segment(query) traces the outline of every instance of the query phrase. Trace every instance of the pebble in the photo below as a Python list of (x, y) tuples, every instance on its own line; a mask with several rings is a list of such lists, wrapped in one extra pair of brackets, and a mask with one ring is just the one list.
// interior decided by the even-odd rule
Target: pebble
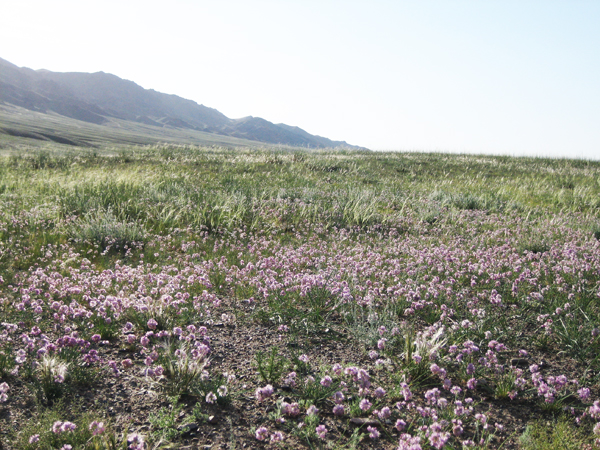
[(379, 422), (376, 420), (361, 418), (353, 418), (349, 420), (352, 424), (359, 425), (369, 425), (374, 426), (379, 425)]
[(527, 359), (523, 358), (512, 358), (510, 362), (512, 366), (519, 367), (527, 367), (529, 366), (529, 362)]
[(185, 432), (188, 433), (192, 431), (194, 431), (198, 429), (198, 424), (194, 423), (188, 423), (179, 427), (179, 431)]

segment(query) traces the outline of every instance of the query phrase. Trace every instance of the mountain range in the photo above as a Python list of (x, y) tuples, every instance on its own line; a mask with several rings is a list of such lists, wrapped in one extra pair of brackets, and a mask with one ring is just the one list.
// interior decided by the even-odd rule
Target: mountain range
[[(135, 83), (104, 72), (88, 73), (71, 72), (63, 73), (19, 67), (0, 58), (0, 107), (0, 133), (51, 140), (69, 144), (84, 145), (91, 142), (82, 135), (81, 129), (92, 130), (97, 137), (105, 130), (113, 142), (119, 142), (117, 131), (129, 130), (125, 142), (149, 143), (153, 141), (192, 143), (210, 142), (247, 145), (270, 144), (312, 148), (330, 148), (334, 147), (359, 148), (342, 141), (334, 141), (324, 137), (313, 135), (299, 128), (283, 124), (275, 124), (264, 119), (250, 116), (239, 119), (230, 119), (218, 111), (184, 98), (143, 88)], [(53, 125), (60, 122), (60, 136), (52, 133)], [(27, 122), (27, 130), (18, 127)]]

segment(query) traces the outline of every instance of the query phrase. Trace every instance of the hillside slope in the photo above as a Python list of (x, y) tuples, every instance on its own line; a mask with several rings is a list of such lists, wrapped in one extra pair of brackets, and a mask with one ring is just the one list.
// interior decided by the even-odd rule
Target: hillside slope
[(117, 120), (152, 126), (154, 136), (157, 129), (171, 129), (188, 130), (271, 144), (280, 144), (312, 148), (340, 147), (359, 148), (348, 144), (344, 141), (333, 141), (327, 138), (313, 135), (297, 127), (273, 123), (258, 117), (247, 117), (239, 119), (231, 119), (214, 109), (180, 97), (143, 88), (135, 83), (104, 72), (90, 73), (62, 73), (22, 68), (0, 58), (0, 104), (11, 105), (44, 114), (57, 114), (64, 117), (106, 127)]

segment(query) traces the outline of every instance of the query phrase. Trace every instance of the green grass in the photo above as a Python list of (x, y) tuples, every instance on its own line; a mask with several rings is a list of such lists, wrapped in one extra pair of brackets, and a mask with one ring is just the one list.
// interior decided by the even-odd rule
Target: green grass
[[(93, 229), (99, 220), (86, 214), (109, 214), (122, 223), (136, 222), (142, 224), (146, 232), (158, 232), (185, 227), (230, 228), (235, 226), (289, 228), (307, 220), (318, 221), (327, 227), (368, 226), (375, 224), (398, 225), (411, 213), (421, 215), (426, 223), (452, 219), (452, 210), (482, 210), (491, 214), (514, 211), (531, 218), (544, 217), (549, 213), (572, 212), (595, 232), (597, 226), (600, 188), (594, 175), (600, 170), (598, 162), (524, 158), (478, 157), (438, 154), (394, 154), (378, 155), (366, 152), (253, 151), (249, 150), (201, 149), (190, 147), (148, 147), (123, 149), (120, 154), (103, 156), (87, 151), (65, 153), (61, 151), (27, 152), (3, 160), (0, 166), (0, 195), (10, 199), (11, 214), (43, 205), (51, 225), (59, 218), (74, 214), (81, 221), (92, 222), (88, 233), (82, 225), (72, 233), (97, 239), (97, 233)], [(574, 189), (557, 188), (565, 177), (577, 181)], [(328, 165), (340, 168), (329, 173), (325, 182), (320, 166)], [(264, 210), (277, 207), (278, 212), (265, 222)], [(19, 183), (23, 176), (30, 181), (25, 190)], [(363, 182), (366, 178), (375, 180), (375, 185)]]
[(536, 421), (529, 425), (519, 439), (520, 449), (525, 450), (553, 450), (557, 449), (572, 450), (592, 449), (594, 441), (593, 435), (589, 429), (581, 428), (573, 424), (571, 420), (563, 416), (559, 419), (550, 421), (540, 420)]
[[(400, 401), (407, 382), (419, 395), (441, 382), (429, 369), (435, 359), (462, 388), (473, 375), (484, 381), (475, 392), (503, 406), (517, 390), (517, 372), (504, 370), (521, 347), (544, 357), (568, 358), (582, 384), (595, 385), (600, 368), (597, 293), (600, 281), (594, 259), (600, 237), (600, 161), (409, 153), (382, 154), (365, 151), (198, 147), (190, 145), (165, 145), (77, 148), (54, 144), (36, 148), (9, 141), (4, 141), (0, 169), (0, 316), (28, 331), (40, 326), (44, 333), (76, 333), (86, 340), (96, 333), (103, 342), (97, 349), (112, 351), (110, 358), (134, 358), (138, 377), (146, 355), (155, 351), (164, 374), (153, 381), (159, 395), (195, 399), (195, 413), (182, 402), (154, 412), (149, 422), (154, 442), (180, 442), (182, 419), (191, 413), (200, 423), (267, 383), (278, 386), (289, 371), (296, 370), (299, 384), (285, 392), (292, 400), (316, 405), (331, 417), (331, 394), (343, 386), (338, 379), (329, 387), (319, 383), (323, 375), (299, 356), (331, 343), (345, 347), (362, 362), (342, 361), (347, 365), (371, 365), (372, 387), (383, 386)], [(25, 345), (13, 336), (0, 341), (0, 377), (16, 388), (16, 379), (38, 391), (33, 420), (12, 435), (24, 449), (31, 434), (40, 433), (49, 448), (64, 443), (49, 432), (52, 420), (66, 419), (64, 401), (74, 393), (95, 388), (109, 371), (80, 365), (79, 349), (58, 354), (55, 363), (68, 362), (66, 384), (59, 384), (51, 368), (29, 365), (16, 375), (14, 353)], [(254, 350), (254, 379), (244, 378), (247, 391), (230, 395), (223, 373), (213, 376), (213, 354), (202, 360), (191, 359), (192, 344), (153, 337), (151, 347), (138, 354), (140, 337), (149, 331), (151, 319), (156, 332), (194, 324), (234, 329), (237, 323), (279, 333), (280, 342)], [(531, 423), (518, 442), (522, 449), (583, 448), (590, 443), (589, 422), (580, 429), (564, 418), (553, 422), (560, 403), (545, 405), (531, 388), (520, 395), (543, 420)], [(56, 309), (38, 314), (18, 303), (34, 299), (90, 308), (90, 316), (70, 317), (64, 325)], [(47, 270), (56, 284), (94, 285), (102, 277), (102, 299), (90, 298), (61, 285), (52, 291), (49, 281), (30, 287), (29, 280), (37, 270)], [(488, 348), (489, 334), (509, 347), (499, 355), (503, 370), (492, 367), (467, 374), (467, 364), (478, 360)], [(281, 283), (287, 270), (297, 276), (298, 285), (282, 285), (261, 297), (266, 285), (244, 279), (273, 270), (271, 284)], [(293, 422), (298, 441), (315, 448), (322, 443), (315, 435), (318, 418), (310, 418), (303, 429)], [(335, 436), (337, 446), (368, 445), (368, 437), (346, 427)], [(482, 347), (482, 353), (458, 361), (448, 348), (454, 344), (461, 346), (467, 339)], [(182, 275), (169, 281), (181, 295), (176, 305), (163, 306), (163, 297), (171, 287), (153, 283), (168, 273)], [(73, 441), (82, 446), (92, 438), (84, 430), (95, 412), (83, 417)], [(524, 265), (540, 272), (538, 278), (514, 279)], [(349, 414), (366, 417), (355, 392)], [(131, 322), (136, 341), (125, 345), (124, 323)], [(148, 302), (145, 308), (120, 306), (140, 296)], [(485, 262), (505, 261), (504, 266), (478, 270)], [(460, 260), (464, 271), (452, 274), (448, 268)], [(364, 303), (340, 299), (342, 290)], [(110, 296), (113, 306), (91, 307)], [(125, 427), (112, 437), (120, 443), (126, 435)], [(374, 254), (380, 255), (370, 266), (360, 265)], [(578, 256), (579, 269), (564, 270)], [(374, 368), (376, 358), (384, 359), (385, 368)], [(583, 410), (570, 395), (568, 405)], [(341, 262), (356, 269), (345, 273)], [(402, 268), (393, 274), (390, 261)], [(496, 294), (503, 300), (498, 306), (492, 300)], [(201, 273), (202, 281), (186, 281)], [(563, 264), (558, 275), (553, 261)], [(217, 400), (205, 400), (211, 392)]]

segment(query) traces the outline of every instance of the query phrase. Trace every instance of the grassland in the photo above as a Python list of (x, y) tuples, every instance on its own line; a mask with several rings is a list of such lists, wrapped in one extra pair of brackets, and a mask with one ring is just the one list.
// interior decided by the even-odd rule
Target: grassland
[(54, 146), (25, 148), (9, 144), (0, 160), (0, 443), (6, 449), (106, 448), (423, 448), (593, 448), (600, 424), (600, 162), (439, 154), (206, 148), (173, 145), (85, 149)]
[(107, 145), (147, 145), (159, 142), (208, 146), (241, 147), (255, 147), (258, 142), (245, 139), (188, 129), (169, 127), (161, 127), (112, 118), (102, 125), (81, 121), (53, 113), (42, 113), (11, 105), (0, 105), (0, 147), (6, 151), (16, 148), (30, 147), (45, 148), (48, 144), (86, 147), (99, 149)]

